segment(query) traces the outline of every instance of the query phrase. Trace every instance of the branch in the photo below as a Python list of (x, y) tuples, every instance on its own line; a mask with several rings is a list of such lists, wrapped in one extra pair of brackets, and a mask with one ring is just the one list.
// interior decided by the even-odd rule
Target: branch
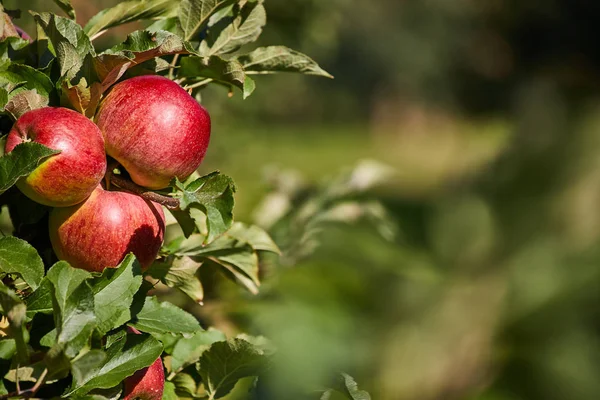
[(128, 192), (138, 195), (143, 198), (163, 205), (171, 210), (177, 210), (181, 207), (178, 199), (156, 193), (148, 190), (121, 176), (114, 174), (110, 175), (110, 183)]

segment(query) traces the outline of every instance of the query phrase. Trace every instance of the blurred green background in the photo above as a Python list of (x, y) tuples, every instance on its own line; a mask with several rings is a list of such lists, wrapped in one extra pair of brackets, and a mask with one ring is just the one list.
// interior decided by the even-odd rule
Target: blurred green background
[[(427, 0), (328, 0), (267, 0), (269, 21), (259, 44), (283, 44), (309, 54), (336, 78), (331, 80), (288, 75), (258, 77), (256, 93), (247, 100), (229, 96), (222, 88), (208, 88), (202, 100), (213, 116), (213, 139), (201, 172), (217, 169), (233, 177), (238, 185), (236, 219), (268, 228), (284, 251), (281, 261), (264, 259), (261, 294), (253, 296), (211, 271), (203, 271), (207, 292), (204, 306), (188, 306), (207, 323), (234, 335), (241, 331), (270, 338), (279, 350), (269, 378), (260, 382), (257, 397), (270, 399), (320, 398), (319, 391), (331, 385), (338, 371), (349, 372), (374, 400), (431, 399), (504, 400), (600, 400), (600, 45), (600, 2), (580, 0)], [(81, 24), (99, 10), (118, 1), (73, 0)], [(6, 8), (56, 9), (47, 1), (4, 1)], [(117, 43), (134, 27), (124, 26), (101, 38), (101, 47)], [(23, 26), (31, 30), (31, 19), (23, 14)], [(244, 398), (244, 389), (228, 398)]]

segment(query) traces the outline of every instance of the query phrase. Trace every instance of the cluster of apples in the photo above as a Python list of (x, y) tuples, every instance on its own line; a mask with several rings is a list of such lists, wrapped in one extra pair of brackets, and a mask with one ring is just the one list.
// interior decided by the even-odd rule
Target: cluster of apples
[(160, 76), (150, 75), (127, 79), (115, 85), (103, 100), (93, 121), (70, 109), (49, 107), (28, 111), (17, 120), (7, 138), (5, 152), (10, 152), (20, 143), (33, 141), (61, 152), (46, 159), (30, 174), (17, 182), (18, 188), (32, 200), (51, 207), (49, 229), (52, 246), (59, 259), (67, 261), (74, 267), (100, 272), (105, 268), (117, 266), (130, 251), (136, 256), (143, 268), (147, 268), (154, 260), (163, 242), (165, 219), (162, 207), (135, 194), (103, 187), (108, 155), (119, 163), (137, 185), (150, 189), (161, 189), (167, 187), (173, 178), (186, 179), (195, 171), (201, 162), (208, 146), (210, 134), (210, 117), (206, 110), (175, 82)]
[[(154, 261), (163, 242), (165, 219), (162, 207), (135, 194), (102, 187), (107, 168), (107, 155), (116, 160), (125, 170), (136, 185), (151, 189), (166, 188), (174, 177), (184, 180), (196, 170), (204, 156), (210, 139), (210, 117), (206, 110), (175, 82), (160, 76), (142, 76), (126, 80), (114, 86), (102, 102), (94, 121), (71, 109), (49, 107), (33, 110), (24, 114), (16, 121), (7, 138), (5, 152), (9, 153), (19, 144), (30, 140), (61, 152), (46, 159), (30, 174), (17, 182), (18, 188), (32, 200), (53, 208), (50, 214), (49, 228), (52, 247), (59, 258), (68, 261), (72, 266), (101, 273), (105, 268), (117, 266), (128, 253), (133, 252), (144, 269)], [(164, 387), (164, 372), (160, 356), (150, 367), (144, 368), (125, 380), (124, 399), (161, 400)], [(128, 327), (130, 333), (139, 334), (137, 330)]]

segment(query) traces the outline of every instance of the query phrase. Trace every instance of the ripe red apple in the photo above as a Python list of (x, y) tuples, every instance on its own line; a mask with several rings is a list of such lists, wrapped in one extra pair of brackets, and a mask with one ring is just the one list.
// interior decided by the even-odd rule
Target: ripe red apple
[(101, 181), (105, 173), (107, 164), (102, 134), (93, 122), (81, 114), (65, 108), (47, 107), (30, 111), (22, 115), (16, 122), (8, 135), (5, 147), (7, 153), (11, 152), (18, 144), (28, 141), (36, 142), (62, 152), (44, 160), (30, 175), (17, 181), (18, 188), (31, 199), (42, 204), (55, 207), (70, 206), (81, 202), (87, 198)]
[[(163, 365), (161, 358), (159, 357), (153, 364), (136, 372), (125, 380), (125, 385), (124, 400), (133, 400), (137, 399), (146, 400), (161, 400), (163, 395), (165, 379)], [(128, 331), (134, 333), (138, 334), (141, 333), (134, 328), (128, 327)]]
[(137, 195), (116, 191), (107, 191), (99, 185), (85, 202), (71, 207), (53, 209), (50, 214), (49, 227), (52, 246), (59, 259), (69, 262), (72, 266), (90, 271), (102, 272), (106, 267), (116, 267), (128, 253), (133, 252), (143, 268), (147, 268), (154, 260), (163, 242), (165, 226), (165, 217), (160, 205), (146, 200)]
[(96, 116), (96, 122), (104, 136), (107, 154), (116, 159), (127, 171), (136, 184), (152, 189), (161, 189), (167, 187), (172, 178), (186, 179), (198, 168), (204, 156), (209, 143), (211, 124), (208, 112), (201, 106), (182, 88), (176, 83), (162, 76), (149, 75), (131, 78), (115, 85), (103, 101)]

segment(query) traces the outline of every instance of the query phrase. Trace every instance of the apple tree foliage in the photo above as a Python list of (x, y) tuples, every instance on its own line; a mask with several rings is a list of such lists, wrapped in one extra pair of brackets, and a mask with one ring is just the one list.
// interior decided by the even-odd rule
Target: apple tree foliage
[[(123, 380), (162, 357), (166, 368), (165, 400), (181, 397), (215, 399), (227, 396), (239, 379), (260, 376), (269, 366), (273, 350), (264, 339), (243, 335), (232, 339), (212, 328), (205, 329), (192, 314), (150, 293), (159, 281), (201, 303), (204, 291), (197, 272), (205, 262), (218, 266), (227, 276), (252, 293), (259, 292), (259, 258), (262, 253), (279, 253), (278, 247), (263, 229), (233, 221), (235, 185), (232, 178), (217, 172), (183, 181), (174, 180), (169, 189), (152, 194), (167, 199), (173, 222), (179, 224), (184, 235), (165, 243), (157, 261), (144, 273), (133, 255), (127, 256), (118, 267), (99, 274), (76, 269), (53, 256), (47, 235), (48, 208), (29, 201), (12, 185), (33, 171), (40, 162), (58, 152), (30, 141), (17, 146), (13, 152), (0, 158), (0, 204), (10, 217), (13, 232), (1, 232), (0, 251), (0, 398), (44, 397), (86, 399), (118, 399), (123, 393)], [(21, 37), (12, 22), (19, 12), (0, 7), (0, 129), (6, 134), (15, 120), (25, 112), (47, 106), (65, 106), (92, 118), (105, 93), (120, 80), (143, 74), (159, 74), (174, 80), (200, 101), (201, 90), (208, 85), (218, 85), (247, 99), (255, 89), (255, 75), (289, 72), (331, 77), (310, 57), (282, 46), (259, 47), (247, 52), (248, 45), (256, 41), (267, 21), (263, 0), (128, 0), (99, 12), (82, 27), (75, 22), (76, 13), (69, 0), (54, 0), (65, 15), (31, 12), (38, 27), (32, 41)], [(93, 41), (111, 28), (137, 20), (145, 21), (146, 29), (130, 33), (120, 44), (99, 52)], [(343, 375), (339, 392), (351, 399), (366, 399), (351, 377)], [(322, 392), (323, 398), (330, 398), (336, 389)], [(136, 328), (141, 334), (130, 334), (126, 327)]]

